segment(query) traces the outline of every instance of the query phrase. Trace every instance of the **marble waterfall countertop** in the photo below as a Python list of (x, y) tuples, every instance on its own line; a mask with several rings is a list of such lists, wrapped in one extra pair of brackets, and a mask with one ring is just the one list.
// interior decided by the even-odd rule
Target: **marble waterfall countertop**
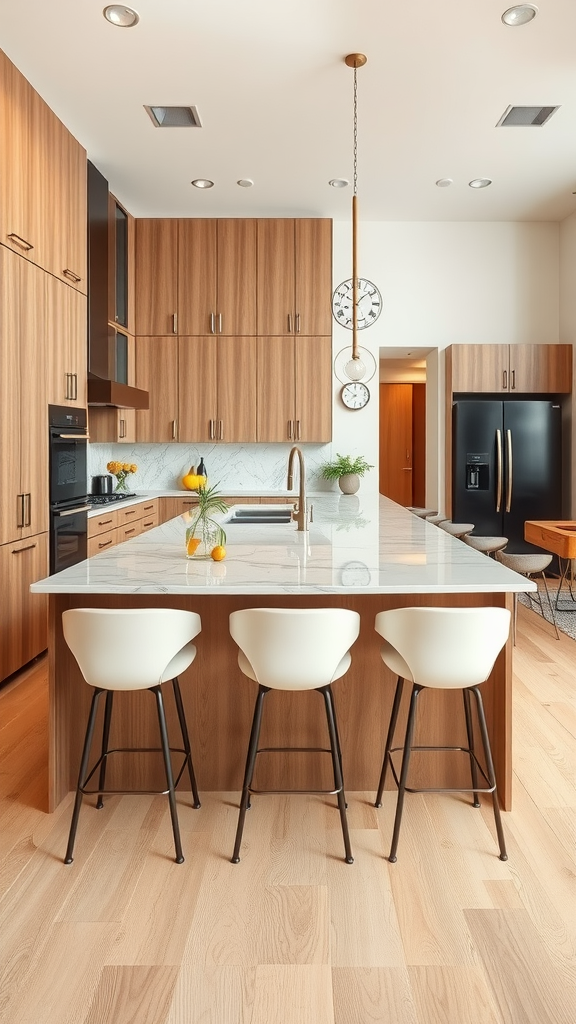
[(308, 533), (297, 532), (295, 524), (227, 525), (229, 513), (220, 517), (227, 535), (225, 561), (187, 559), (185, 555), (185, 533), (189, 512), (143, 534), (30, 586), (33, 593), (118, 594), (185, 594), (196, 593), (310, 595), (348, 593), (383, 594), (517, 592), (536, 590), (536, 585), (384, 497), (330, 494), (313, 498), (314, 518)]

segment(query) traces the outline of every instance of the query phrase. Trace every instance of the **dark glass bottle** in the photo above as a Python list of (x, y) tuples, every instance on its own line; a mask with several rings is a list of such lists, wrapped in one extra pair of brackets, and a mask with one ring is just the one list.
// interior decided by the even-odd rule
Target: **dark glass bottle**
[(197, 475), (201, 475), (207, 478), (207, 473), (205, 465), (202, 457), (200, 457), (200, 461), (196, 470)]

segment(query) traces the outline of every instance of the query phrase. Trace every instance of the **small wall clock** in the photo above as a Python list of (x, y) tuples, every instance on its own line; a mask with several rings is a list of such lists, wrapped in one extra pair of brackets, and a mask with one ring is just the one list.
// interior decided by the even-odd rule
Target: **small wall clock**
[(355, 411), (362, 409), (366, 406), (370, 398), (370, 393), (368, 388), (363, 382), (357, 381), (351, 381), (343, 386), (340, 393), (343, 404), (350, 410)]
[[(367, 279), (358, 278), (357, 329), (361, 330), (367, 328), (376, 321), (382, 311), (382, 298), (377, 286)], [(337, 323), (351, 330), (353, 329), (353, 318), (352, 314), (353, 298), (353, 280), (349, 279), (341, 283), (335, 290), (333, 294), (332, 307), (333, 315)]]

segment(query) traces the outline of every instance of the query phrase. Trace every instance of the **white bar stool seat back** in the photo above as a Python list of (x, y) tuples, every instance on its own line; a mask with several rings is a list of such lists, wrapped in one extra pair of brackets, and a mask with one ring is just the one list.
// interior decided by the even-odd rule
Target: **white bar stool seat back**
[[(253, 789), (252, 784), (257, 754), (262, 752), (258, 747), (264, 698), (270, 690), (297, 691), (318, 690), (324, 698), (330, 744), (330, 748), (264, 748), (266, 752), (298, 750), (331, 753), (334, 776), (334, 789), (327, 792), (337, 796), (345, 847), (346, 862), (353, 863), (348, 830), (342, 772), (342, 760), (331, 683), (345, 674), (351, 663), (349, 649), (358, 637), (361, 617), (355, 611), (336, 608), (317, 609), (253, 608), (232, 612), (230, 616), (230, 634), (239, 647), (238, 664), (243, 673), (258, 684), (258, 689), (247, 756), (235, 844), (232, 861), (238, 864), (246, 811), (250, 805), (250, 794), (267, 792)], [(296, 792), (289, 790), (275, 791), (285, 793)]]
[[(162, 752), (167, 788), (158, 792), (168, 795), (177, 863), (183, 862), (175, 795), (175, 789), (186, 767), (189, 773), (195, 808), (200, 805), (192, 761), (189, 736), (178, 678), (194, 661), (196, 650), (193, 640), (201, 630), (201, 619), (197, 613), (176, 609), (162, 608), (117, 609), (77, 608), (62, 612), (62, 627), (65, 640), (76, 660), (84, 679), (94, 690), (85, 738), (65, 862), (71, 864), (82, 798), (85, 793), (98, 793), (97, 808), (103, 807), (103, 795), (127, 791), (105, 789), (107, 762), (112, 753), (127, 752), (135, 748), (108, 748), (114, 696), (115, 691), (136, 691), (147, 689), (155, 694), (161, 745), (157, 748), (136, 748), (140, 752)], [(169, 747), (163, 697), (161, 689), (163, 683), (171, 680), (183, 744), (182, 748)], [(88, 767), (100, 696), (106, 692), (101, 753), (92, 770)], [(170, 756), (171, 752), (184, 754), (184, 760), (175, 781)], [(98, 787), (88, 791), (87, 785), (99, 767)]]
[[(375, 629), (384, 639), (381, 654), (382, 660), (398, 678), (385, 747), (381, 774), (375, 805), (380, 806), (389, 765), (399, 788), (392, 842), (389, 860), (395, 863), (405, 792), (473, 792), (474, 806), (479, 807), (478, 792), (492, 793), (494, 814), (500, 849), (500, 859), (506, 860), (507, 856), (501, 822), (493, 763), (479, 686), (489, 677), (498, 656), (509, 636), (511, 615), (508, 609), (494, 607), (472, 608), (427, 608), (409, 607), (384, 611), (376, 614)], [(425, 688), (462, 690), (468, 747), (440, 747), (412, 746), (414, 732), (419, 695)], [(414, 789), (408, 787), (407, 781), (411, 752), (443, 749), (461, 751), (469, 756), (472, 788)], [(405, 680), (413, 685), (403, 748), (393, 747), (394, 736)], [(475, 755), (471, 700), (472, 693), (475, 698), (486, 766), (486, 773)], [(401, 749), (403, 753), (400, 778), (395, 769), (391, 754)], [(486, 788), (478, 788), (478, 771), (488, 784)]]

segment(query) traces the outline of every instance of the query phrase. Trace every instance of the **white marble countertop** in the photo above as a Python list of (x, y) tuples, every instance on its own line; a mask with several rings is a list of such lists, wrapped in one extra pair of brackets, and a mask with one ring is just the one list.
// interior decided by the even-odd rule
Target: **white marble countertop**
[[(166, 497), (193, 498), (197, 492), (180, 489), (163, 489), (161, 490), (149, 490), (145, 492), (136, 492), (135, 496), (120, 500), (99, 504), (95, 504), (87, 514), (88, 519), (97, 515), (101, 515), (103, 511), (112, 510), (123, 508), (155, 499)], [(295, 501), (298, 497), (297, 492), (292, 491), (271, 489), (267, 490), (230, 488), (221, 490), (224, 498), (245, 498), (249, 497), (268, 498), (285, 498), (287, 503)], [(322, 492), (309, 492), (308, 496), (313, 502), (318, 497), (328, 497), (331, 492), (324, 491)]]
[(325, 494), (314, 498), (314, 520), (308, 533), (297, 532), (295, 524), (226, 525), (227, 515), (221, 517), (227, 536), (225, 561), (187, 559), (185, 553), (186, 514), (30, 586), (33, 593), (186, 594), (192, 593), (312, 595), (326, 593), (406, 594), (427, 593), (491, 593), (535, 590), (537, 585), (424, 521), (388, 499), (376, 496)]

